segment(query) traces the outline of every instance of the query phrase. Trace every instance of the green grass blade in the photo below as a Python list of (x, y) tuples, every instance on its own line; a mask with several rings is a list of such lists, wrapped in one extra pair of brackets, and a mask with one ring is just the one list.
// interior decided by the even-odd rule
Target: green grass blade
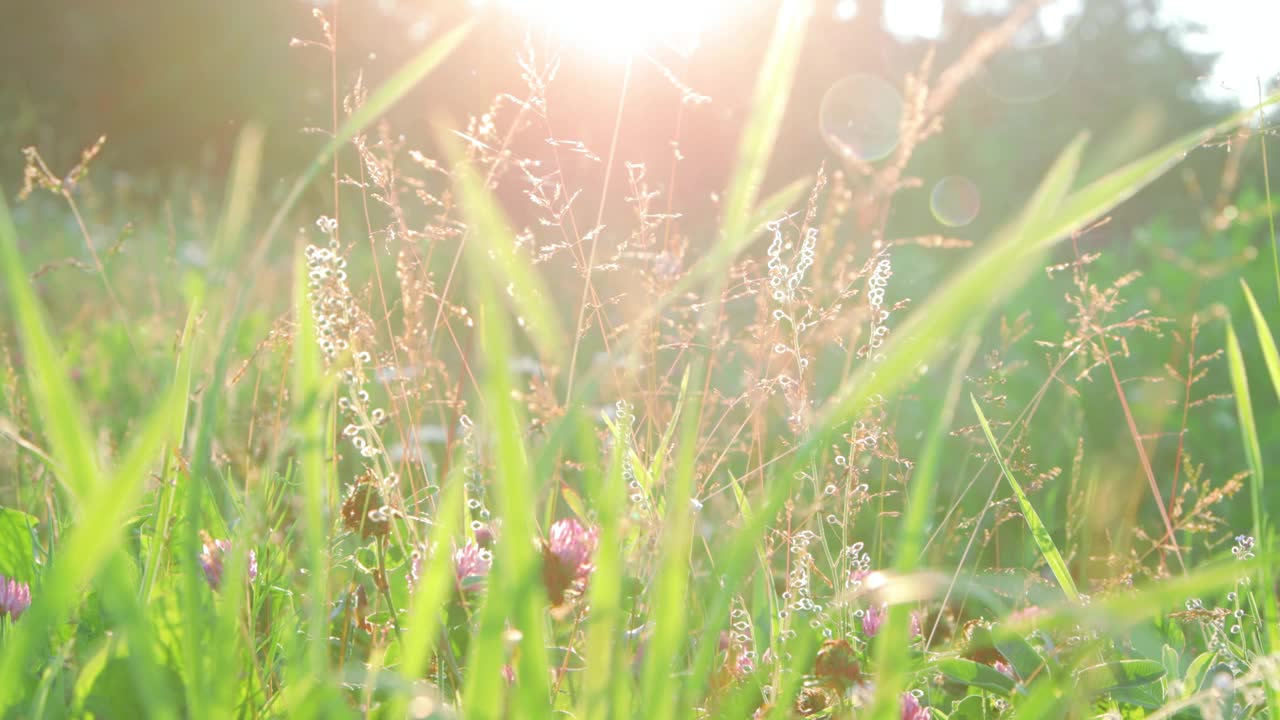
[(1035, 542), (1046, 562), (1069, 600), (1077, 603), (1080, 598), (1073, 580), (1063, 559), (1050, 534), (1001, 455), (998, 444), (982, 411), (975, 397), (971, 394), (971, 402), (1000, 469), (1013, 491)]
[(258, 179), (260, 174), (264, 135), (262, 129), (255, 125), (249, 125), (242, 130), (237, 142), (224, 196), (222, 212), (212, 243), (212, 253), (217, 267), (227, 270), (233, 259), (239, 257), (242, 251), (241, 247), (257, 196)]
[(687, 638), (686, 629), (695, 618), (689, 618), (690, 605), (687, 597), (690, 578), (690, 558), (694, 513), (691, 503), (702, 401), (699, 394), (688, 395), (688, 387), (702, 388), (707, 362), (699, 355), (694, 361), (679, 402), (686, 407), (681, 419), (675, 464), (665, 488), (665, 507), (657, 575), (653, 584), (652, 614), (653, 630), (646, 647), (641, 677), (641, 697), (646, 699), (645, 713), (647, 717), (669, 717), (680, 693), (671, 686), (675, 662)]
[(748, 119), (738, 146), (734, 172), (725, 196), (720, 240), (709, 259), (710, 273), (727, 266), (751, 239), (752, 212), (777, 141), (814, 4), (812, 0), (784, 0), (779, 10), (770, 44), (758, 74), (751, 106), (753, 110)]
[[(170, 459), (166, 453), (160, 488), (157, 492), (157, 512), (153, 526), (155, 530), (147, 556), (141, 592), (144, 601), (149, 600), (157, 578), (163, 558), (169, 548), (163, 540), (175, 518), (177, 504), (173, 485), (176, 472)], [(171, 449), (181, 447), (185, 434), (188, 414), (193, 361), (196, 344), (196, 332), (200, 311), (199, 304), (192, 304), (184, 328), (175, 371), (175, 381), (183, 397), (182, 406), (176, 415), (181, 419), (173, 426), (169, 441)]]
[[(613, 451), (608, 471), (594, 487), (591, 497), (596, 510), (600, 533), (598, 550), (588, 598), (591, 610), (587, 623), (584, 685), (580, 704), (584, 709), (583, 718), (613, 718), (620, 710), (613, 701), (618, 694), (616, 685), (630, 682), (629, 674), (617, 668), (618, 651), (625, 626), (626, 613), (622, 605), (622, 589), (624, 581), (623, 532), (622, 523), (626, 500), (623, 476), (624, 454), (628, 448), (624, 427), (612, 425)], [(581, 445), (591, 449), (595, 444), (595, 436), (584, 427)]]
[(1256, 107), (1232, 115), (1216, 124), (1186, 134), (1074, 192), (1064, 200), (1058, 213), (1052, 221), (1037, 231), (1040, 244), (1050, 244), (1068, 236), (1106, 214), (1181, 162), (1190, 152), (1216, 136), (1234, 129), (1251, 118), (1254, 113), (1280, 101), (1280, 94), (1276, 94)]
[(294, 320), (296, 324), (293, 347), (293, 382), (294, 424), (297, 432), (303, 502), (302, 524), (308, 583), (307, 603), (309, 608), (307, 657), (310, 673), (323, 676), (328, 666), (329, 611), (328, 590), (329, 561), (326, 511), (329, 493), (336, 492), (325, 458), (328, 398), (331, 394), (330, 384), (325, 377), (309, 295), (307, 264), (301, 252), (295, 262), (294, 291)]
[[(941, 412), (937, 414), (928, 432), (925, 446), (915, 470), (909, 479), (909, 495), (901, 527), (894, 565), (895, 572), (905, 575), (917, 569), (926, 534), (926, 525), (933, 511), (933, 502), (942, 459), (942, 445), (949, 432), (961, 395), (965, 372), (978, 348), (981, 338), (976, 331), (967, 335), (959, 351), (943, 402)], [(875, 664), (878, 675), (873, 716), (886, 716), (897, 708), (907, 675), (910, 620), (910, 607), (904, 603), (891, 604), (875, 650)]]
[(150, 475), (149, 469), (158, 462), (185, 400), (183, 389), (175, 383), (163, 396), (156, 411), (140, 425), (131, 445), (108, 481), (99, 484), (84, 501), (85, 510), (60, 545), (57, 554), (46, 573), (44, 582), (33, 589), (33, 603), (20, 623), (15, 624), (0, 661), (0, 710), (12, 708), (27, 687), (25, 673), (42, 664), (34, 656), (48, 640), (52, 629), (64, 623), (79, 604), (83, 588), (101, 571), (123, 540), (121, 529), (134, 508)]
[(914, 311), (890, 337), (883, 350), (885, 362), (865, 364), (845, 381), (826, 405), (798, 457), (826, 444), (836, 429), (860, 412), (867, 400), (877, 394), (886, 395), (915, 377), (916, 368), (949, 347), (948, 339), (969, 327), (974, 314), (987, 312), (1003, 294), (1011, 291), (1019, 278), (1025, 277), (1042, 256), (1036, 249), (1039, 244), (1038, 228), (1055, 213), (1074, 179), (1086, 138), (1081, 135), (1061, 153), (1022, 212), (1021, 219), (993, 243), (993, 247), (961, 271), (938, 292)]
[(1264, 511), (1263, 507), (1264, 467), (1243, 355), (1233, 325), (1229, 321), (1227, 332), (1227, 357), (1231, 382), (1236, 401), (1238, 419), (1244, 441), (1244, 451), (1251, 472), (1250, 483), (1250, 494), (1254, 537), (1261, 541), (1264, 537)]
[[(516, 670), (516, 698), (508, 705), (512, 717), (543, 717), (551, 708), (544, 626), (547, 602), (542, 582), (541, 559), (529, 539), (534, 538), (536, 505), (535, 498), (540, 485), (533, 474), (523, 439), (526, 426), (514, 395), (507, 358), (511, 357), (510, 327), (493, 283), (490, 247), (499, 243), (467, 242), (466, 264), (475, 307), (480, 309), (477, 320), (481, 347), (484, 432), (493, 438), (494, 489), (505, 541), (497, 544), (491, 575), (493, 581), (482, 608), (480, 636), (474, 641), (463, 698), (469, 715), (480, 718), (495, 717), (506, 694), (499, 671), (503, 663), (501, 643), (502, 623), (509, 618), (521, 634)], [(455, 176), (466, 176), (471, 172), (467, 167), (455, 168)], [(464, 192), (487, 193), (477, 184)], [(474, 224), (484, 219), (468, 214), (468, 219)], [(482, 199), (473, 195), (468, 203)], [(459, 180), (467, 188), (469, 180)], [(478, 207), (467, 205), (473, 213)]]
[(521, 317), (542, 358), (558, 364), (564, 355), (565, 333), (551, 304), (553, 296), (529, 261), (517, 250), (516, 236), (494, 196), (474, 170), (468, 165), (454, 137), (441, 131), (437, 137), (451, 164), (463, 214), (468, 222), (468, 233), (462, 241), (468, 244), (468, 252), (478, 256), (476, 261), (484, 264), (487, 272), (496, 271), (501, 282), (506, 285), (512, 306)]
[[(407, 627), (404, 636), (402, 657), (399, 672), (406, 681), (413, 682), (419, 679), (426, 667), (431, 649), (436, 646), (436, 639), (441, 626), (441, 611), (456, 585), (451, 544), (464, 526), (464, 511), (463, 480), (455, 477), (448, 485), (438, 506), (440, 510), (434, 518), (434, 527), (429, 546), (436, 550), (424, 560), (422, 573), (414, 590), (409, 610), (405, 617)], [(396, 717), (404, 717), (406, 708), (402, 698), (390, 715)]]
[(1250, 288), (1245, 280), (1241, 278), (1240, 282), (1246, 297), (1255, 326), (1265, 365), (1277, 398), (1280, 399), (1280, 353), (1277, 349), (1273, 334)]
[(372, 93), (359, 108), (351, 114), (293, 185), (285, 199), (276, 210), (254, 253), (255, 262), (262, 259), (276, 234), (301, 198), (304, 191), (326, 168), (329, 162), (339, 149), (388, 111), (452, 54), (472, 30), (473, 23), (467, 22), (442, 35), (420, 51)]
[(0, 273), (7, 288), (14, 319), (25, 356), (28, 385), (50, 443), (50, 453), (58, 462), (58, 478), (73, 497), (82, 503), (101, 482), (102, 477), (83, 410), (77, 400), (62, 353), (57, 349), (31, 283), (24, 271), (15, 228), (5, 201), (0, 194)]

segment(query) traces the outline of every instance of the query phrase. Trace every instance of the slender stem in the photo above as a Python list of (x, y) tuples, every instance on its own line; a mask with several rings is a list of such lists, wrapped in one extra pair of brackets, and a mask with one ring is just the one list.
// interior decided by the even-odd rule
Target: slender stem
[(626, 98), (630, 82), (632, 67), (632, 62), (629, 58), (625, 67), (621, 92), (618, 103), (610, 148), (606, 164), (595, 226), (590, 231), (592, 240), (584, 275), (584, 283), (578, 317), (574, 330), (574, 343), (571, 358), (564, 405), (568, 406), (572, 398), (574, 379), (580, 346), (582, 327), (585, 321), (587, 302), (591, 285), (591, 279), (597, 253), (601, 224), (603, 220), (611, 177), (616, 155)]
[[(1271, 190), (1266, 142), (1266, 131), (1262, 124), (1263, 117), (1261, 108), (1259, 108), (1259, 133), (1261, 148), (1265, 198), (1274, 278), (1278, 295), (1280, 295), (1280, 251), (1277, 247), (1277, 240), (1274, 215), (1271, 200)], [(1264, 99), (1262, 92), (1261, 79), (1257, 80), (1260, 105)]]

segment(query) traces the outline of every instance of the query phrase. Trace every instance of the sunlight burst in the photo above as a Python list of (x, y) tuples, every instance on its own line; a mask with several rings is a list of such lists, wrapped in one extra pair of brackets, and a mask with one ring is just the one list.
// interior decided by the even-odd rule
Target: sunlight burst
[(731, 0), (562, 0), (479, 0), (480, 4), (497, 5), (559, 35), (564, 41), (610, 58), (621, 59), (656, 46), (664, 45), (686, 55), (696, 49), (701, 33), (711, 25), (743, 10), (746, 2)]

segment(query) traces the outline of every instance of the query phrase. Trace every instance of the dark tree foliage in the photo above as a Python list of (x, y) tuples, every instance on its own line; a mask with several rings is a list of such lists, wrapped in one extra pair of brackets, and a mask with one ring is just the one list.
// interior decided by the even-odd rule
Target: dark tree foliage
[[(250, 120), (267, 126), (270, 167), (300, 167), (319, 140), (302, 129), (329, 126), (329, 58), (323, 49), (288, 47), (291, 37), (319, 38), (309, 2), (237, 0), (213, 3), (140, 0), (124, 3), (18, 0), (0, 5), (0, 179), (15, 185), (22, 145), (38, 144), (55, 167), (69, 166), (82, 148), (104, 133), (110, 139), (101, 164), (118, 169), (163, 174), (181, 169), (220, 172), (239, 127)], [(961, 173), (983, 178), (984, 196), (1013, 204), (1078, 127), (1092, 128), (1099, 140), (1132, 137), (1150, 145), (1219, 113), (1192, 90), (1212, 59), (1190, 53), (1179, 44), (1176, 30), (1153, 21), (1159, 0), (1088, 0), (1086, 13), (1064, 41), (1047, 52), (1049, 64), (1064, 71), (1047, 86), (1013, 102), (976, 82), (949, 111), (943, 138), (924, 147), (912, 169), (921, 176)], [(884, 0), (860, 0), (858, 17), (844, 24), (834, 19), (835, 0), (819, 3), (773, 174), (778, 183), (806, 171), (826, 150), (817, 130), (817, 108), (827, 87), (855, 71), (877, 75), (898, 84), (903, 74), (916, 67), (928, 42), (897, 40), (883, 28)], [(729, 33), (711, 31), (705, 41), (717, 49), (688, 60), (660, 51), (653, 54), (697, 90), (714, 90), (713, 104), (683, 112), (682, 142), (704, 160), (682, 166), (682, 185), (706, 197), (725, 176), (738, 120), (749, 101), (752, 72), (767, 42), (772, 10), (763, 6)], [(400, 108), (394, 124), (415, 142), (427, 143), (426, 118), (433, 112), (458, 118), (483, 109), (494, 94), (522, 86), (513, 53), (526, 32), (513, 21), (491, 16), (440, 74)], [(343, 0), (340, 4), (340, 87), (349, 87), (362, 67), (374, 82), (411, 54), (433, 27), (448, 27), (466, 8), (461, 0), (419, 3)], [(561, 70), (575, 82), (555, 116), (556, 132), (600, 148), (608, 143), (620, 72), (606, 67), (570, 67)], [(639, 157), (664, 148), (673, 134), (678, 97), (651, 64), (639, 63), (628, 99), (634, 108), (665, 102), (671, 113), (645, 112), (646, 122), (627, 126), (628, 149)], [(991, 12), (970, 12), (966, 0), (950, 0), (934, 74), (998, 16)], [(983, 217), (1000, 217), (1007, 208), (994, 206)], [(1006, 65), (1026, 65), (1016, 56)], [(474, 82), (455, 82), (462, 73)]]

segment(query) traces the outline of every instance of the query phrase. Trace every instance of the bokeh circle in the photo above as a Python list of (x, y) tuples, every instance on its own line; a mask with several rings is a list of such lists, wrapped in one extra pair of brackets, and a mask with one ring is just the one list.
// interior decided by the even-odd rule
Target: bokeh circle
[(881, 160), (894, 150), (900, 139), (900, 123), (903, 105), (901, 94), (885, 80), (871, 75), (859, 73), (840, 80), (829, 89), (821, 102), (819, 124), (824, 139), (835, 152), (846, 158), (866, 162)]
[(976, 184), (971, 180), (962, 176), (950, 176), (941, 179), (934, 185), (930, 198), (930, 207), (933, 215), (941, 223), (949, 227), (960, 227), (970, 224), (976, 219), (981, 207), (981, 194)]

